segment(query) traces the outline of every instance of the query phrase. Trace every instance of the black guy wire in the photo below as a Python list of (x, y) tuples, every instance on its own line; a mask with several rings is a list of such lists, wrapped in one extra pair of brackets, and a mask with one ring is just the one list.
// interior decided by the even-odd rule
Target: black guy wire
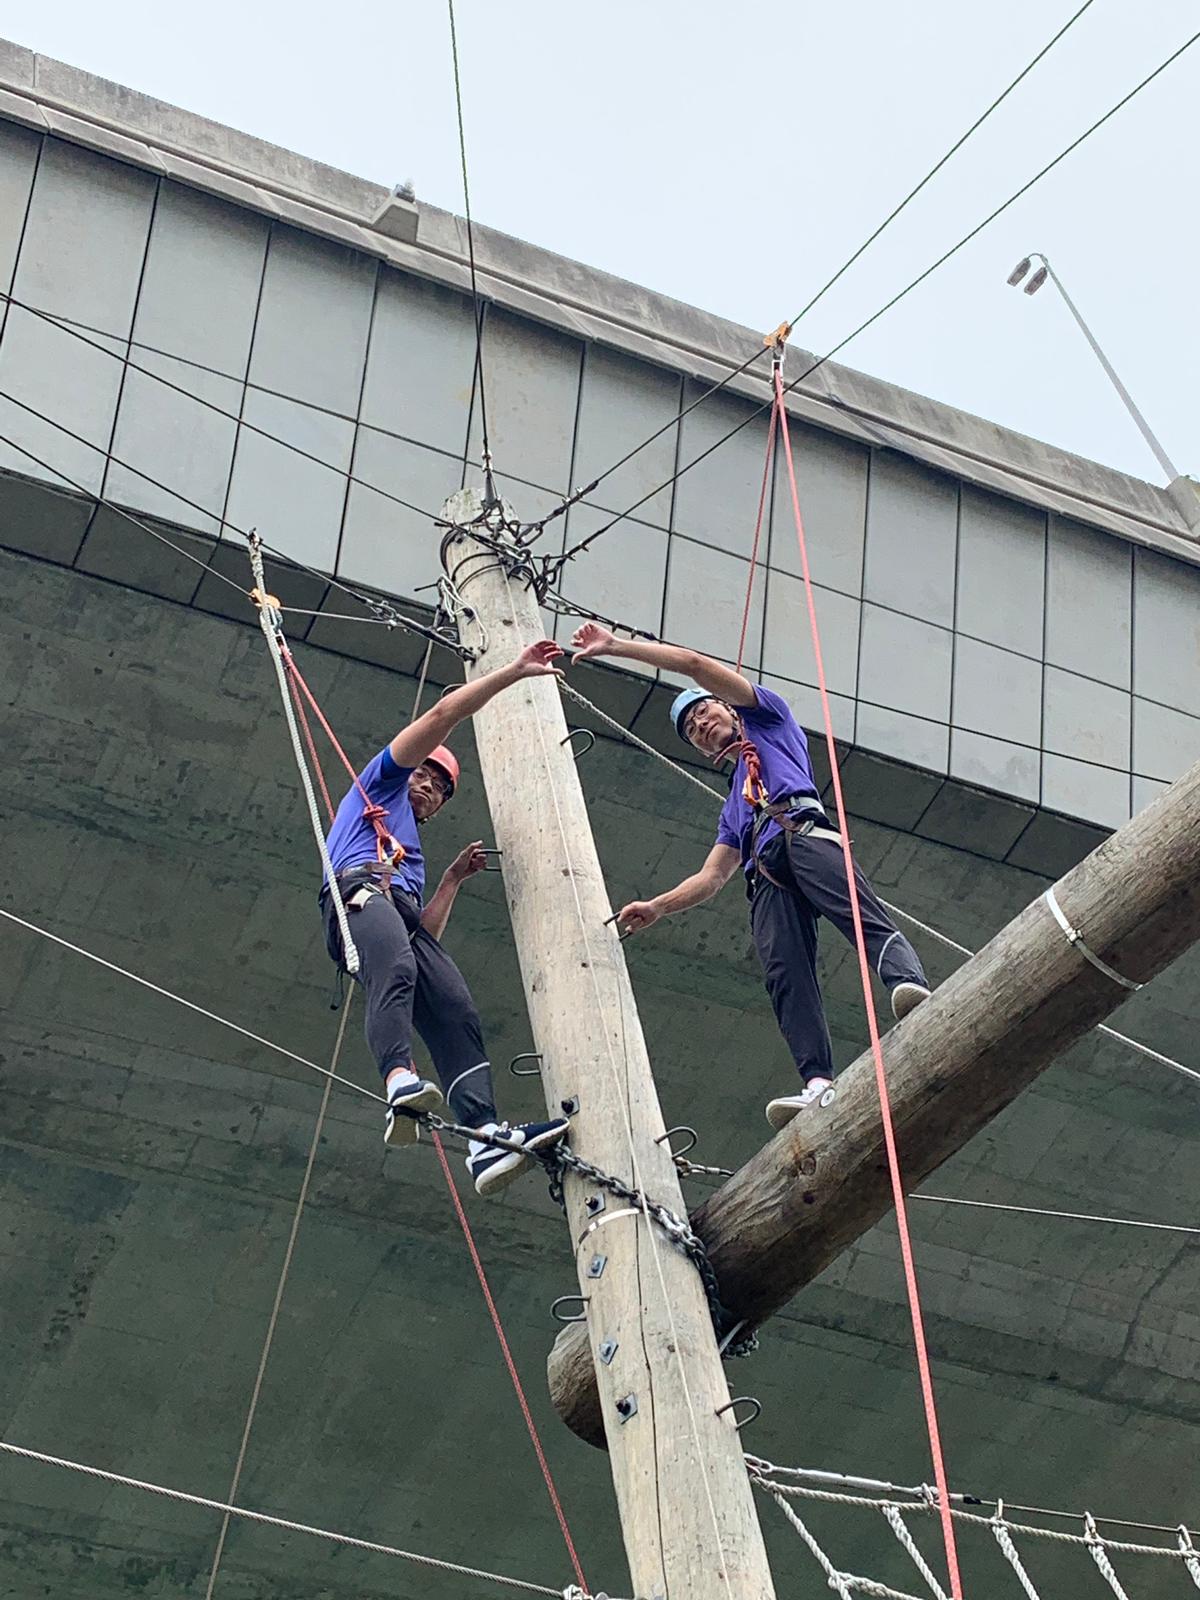
[(240, 423), (241, 427), (341, 477), (351, 484), (356, 484), (434, 523), (441, 521), (439, 516), (351, 473), (243, 418), (147, 367), (142, 366), (90, 336), (67, 320), (22, 301), (0, 290), (0, 301), (36, 317), (112, 359), (123, 362), (129, 369), (145, 376), (192, 401), (196, 404), (225, 418)]
[[(130, 511), (92, 490), (8, 435), (0, 433), (0, 441), (50, 473), (98, 507), (103, 507), (248, 599), (251, 591), (211, 565), (209, 561), (190, 552)], [(433, 630), (399, 612), (386, 600), (373, 598), (361, 593), (334, 576), (304, 563), (271, 545), (259, 537), (263, 550), (290, 570), (302, 572), (350, 597), (388, 624), (454, 650), (456, 646)], [(92, 451), (106, 456), (114, 463), (207, 517), (213, 517), (214, 513), (157, 479), (110, 453), (71, 428), (6, 391), (0, 389), (0, 398), (8, 401)], [(226, 519), (218, 519), (225, 528), (248, 541), (248, 532)]]
[(1091, 6), (1093, 0), (1085, 1), (1001, 93), (946, 152), (921, 180), (899, 203), (858, 248), (792, 319), (793, 326), (807, 314), (844, 275), (885, 231), (1035, 68)]
[[(1078, 9), (900, 202), (791, 320), (789, 327), (793, 329), (875, 242), (1024, 80), (1093, 4), (1095, 0), (1085, 0)], [(725, 377), (711, 387), (588, 484), (576, 490), (547, 516), (534, 524), (535, 537), (551, 522), (594, 491), (602, 482), (705, 401), (723, 389), (766, 352), (759, 348)]]
[[(792, 391), (914, 290), (1047, 175), (1156, 79), (1200, 39), (1197, 31), (1096, 121), (947, 251), (850, 333), (785, 386), (784, 393)], [(555, 560), (550, 567), (552, 573), (559, 571), (564, 563), (588, 548), (598, 539), (737, 434), (773, 405), (772, 400), (762, 403), (731, 430), (633, 504)], [(825, 397), (827, 404), (836, 405), (836, 399)]]
[(482, 458), (487, 501), (494, 502), (496, 498), (489, 434), (484, 375), (483, 334), (483, 312), (478, 287), (471, 203), (470, 198), (463, 105), (454, 0), (448, 0), (448, 11), (467, 242), (469, 269), (475, 331), (475, 371), (478, 387), (480, 411)]

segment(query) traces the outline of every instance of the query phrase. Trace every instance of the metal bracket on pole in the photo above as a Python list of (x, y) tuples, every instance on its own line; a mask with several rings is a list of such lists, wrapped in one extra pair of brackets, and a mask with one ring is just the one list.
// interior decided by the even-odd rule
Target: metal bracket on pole
[(1135, 993), (1143, 987), (1142, 983), (1126, 978), (1107, 963), (1088, 946), (1081, 932), (1070, 923), (1060, 906), (1053, 887), (1045, 891), (1043, 898), (1068, 940), (1090, 964), (1114, 982)]

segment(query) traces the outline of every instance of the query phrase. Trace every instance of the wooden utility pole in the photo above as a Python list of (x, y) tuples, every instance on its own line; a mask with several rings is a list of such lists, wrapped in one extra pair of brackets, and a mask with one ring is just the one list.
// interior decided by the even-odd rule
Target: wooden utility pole
[[(1127, 1000), (1131, 989), (1093, 964), (1057, 920), (1047, 897), (1042, 895), (938, 988), (930, 1000), (884, 1039), (884, 1060), (906, 1190), (915, 1186), (1008, 1105), (1053, 1059)], [(691, 1219), (716, 1270), (723, 1300), (732, 1313), (756, 1325), (782, 1306), (893, 1207), (875, 1080), (869, 1052), (839, 1077), (837, 1098), (827, 1110), (808, 1110), (790, 1124), (704, 1203)], [(1051, 892), (1063, 916), (1093, 955), (1134, 985), (1148, 981), (1200, 939), (1200, 763), (1066, 875)], [(590, 1443), (603, 1444), (592, 1373), (579, 1340), (568, 1329), (549, 1358), (551, 1393), (563, 1419)]]
[[(638, 1207), (568, 1173), (565, 1195), (586, 1335), (635, 1595), (641, 1600), (771, 1600), (773, 1589), (735, 1420), (724, 1408), (730, 1399), (706, 1297), (696, 1267)], [(473, 719), (528, 1007), (550, 1114), (572, 1103), (570, 1144), (576, 1154), (682, 1217), (687, 1213), (668, 1147), (657, 1142), (664, 1126), (630, 982), (594, 844), (556, 683), (548, 677), (528, 680), (498, 696)], [(466, 644), (487, 646), (466, 672), (469, 679), (504, 665), (545, 631), (520, 553), (506, 536), (481, 526), (482, 497), (468, 489), (447, 501), (443, 564), (473, 618), (460, 622)], [(472, 535), (473, 522), (490, 542)]]

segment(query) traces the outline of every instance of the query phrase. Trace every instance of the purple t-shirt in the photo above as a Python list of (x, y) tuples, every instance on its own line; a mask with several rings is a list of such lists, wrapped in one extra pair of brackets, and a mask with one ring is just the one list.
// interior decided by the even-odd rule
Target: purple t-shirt
[[(390, 747), (386, 747), (359, 773), (359, 781), (372, 802), (387, 807), (386, 826), (397, 842), (404, 847), (406, 857), (394, 873), (392, 882), (421, 902), (426, 876), (418, 826), (408, 795), (408, 781), (413, 769), (399, 767), (391, 756)], [(364, 800), (357, 786), (351, 787), (341, 801), (327, 838), (328, 849), (336, 874), (377, 859), (376, 835), (371, 823), (363, 816)]]
[[(742, 725), (744, 737), (752, 741), (757, 749), (764, 783), (771, 801), (798, 794), (819, 799), (810, 761), (806, 737), (784, 699), (769, 688), (755, 686), (756, 705), (735, 708)], [(715, 842), (740, 850), (745, 871), (752, 870), (751, 834), (756, 812), (742, 794), (746, 776), (745, 761), (739, 758), (734, 770), (731, 790), (721, 810)], [(782, 829), (772, 819), (763, 825), (756, 844), (759, 850)]]

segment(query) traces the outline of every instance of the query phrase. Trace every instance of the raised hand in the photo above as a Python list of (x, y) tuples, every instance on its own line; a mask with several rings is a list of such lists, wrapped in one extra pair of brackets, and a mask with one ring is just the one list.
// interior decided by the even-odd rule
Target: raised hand
[(563, 648), (553, 641), (544, 639), (525, 647), (515, 661), (514, 666), (519, 677), (550, 676), (561, 677), (562, 673), (553, 663), (564, 654)]
[(584, 660), (608, 653), (616, 642), (613, 631), (594, 621), (586, 621), (576, 630), (572, 638), (572, 648), (575, 653), (573, 659), (577, 661)]

